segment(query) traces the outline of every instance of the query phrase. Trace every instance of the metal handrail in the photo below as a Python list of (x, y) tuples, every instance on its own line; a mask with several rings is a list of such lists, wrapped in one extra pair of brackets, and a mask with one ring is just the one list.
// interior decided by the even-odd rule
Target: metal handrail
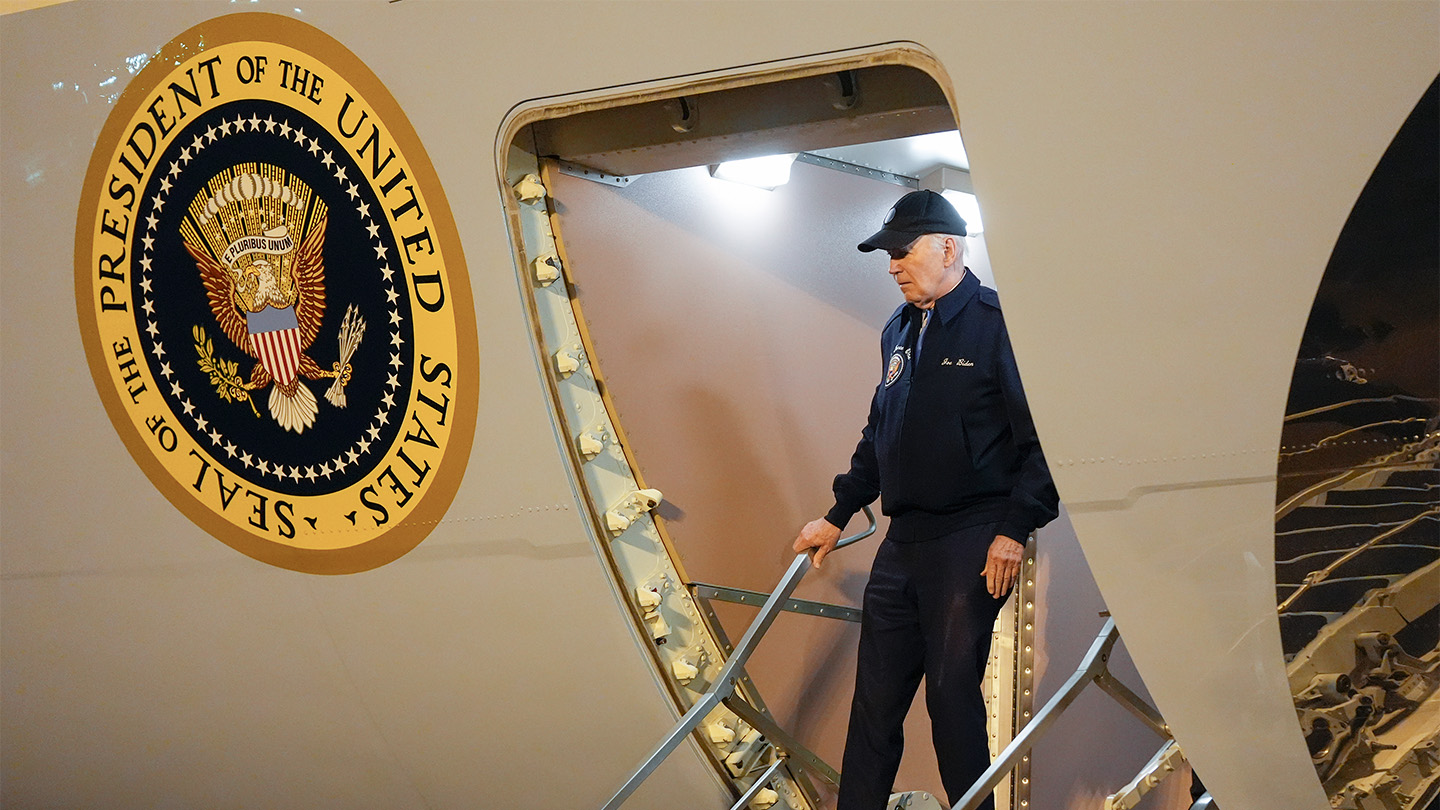
[(1375, 472), (1377, 468), (1367, 468), (1361, 467), (1348, 470), (1312, 485), (1296, 493), (1288, 498), (1276, 508), (1275, 517), (1277, 521), (1286, 516), (1312, 499), (1336, 489), (1343, 485), (1368, 473)]
[(1415, 416), (1398, 419), (1385, 420), (1378, 422), (1348, 428), (1338, 433), (1327, 436), (1313, 443), (1308, 447), (1288, 453), (1283, 451), (1279, 455), (1280, 460), (1324, 449), (1331, 442), (1351, 434), (1376, 428), (1392, 425), (1408, 424), (1416, 422), (1427, 423), (1429, 418), (1425, 416)]
[(1094, 682), (1158, 733), (1167, 738), (1171, 736), (1169, 729), (1157, 712), (1131, 691), (1115, 681), (1108, 671), (1108, 662), (1113, 646), (1120, 638), (1113, 618), (1108, 618), (1075, 673), (1006, 747), (979, 779), (953, 806), (952, 810), (975, 810), (1033, 746), (1037, 740), (1090, 683)]
[(1440, 401), (1434, 398), (1425, 398), (1406, 395), (1392, 395), (1384, 397), (1363, 398), (1334, 403), (1308, 410), (1286, 415), (1283, 421), (1288, 422), (1355, 405), (1385, 402), (1398, 402), (1402, 400), (1423, 403), (1436, 403)]
[[(616, 810), (711, 712), (734, 693), (737, 679), (742, 676), (746, 663), (811, 565), (813, 550), (798, 554), (726, 661), (709, 690), (696, 701), (604, 806), (601, 810)], [(871, 536), (878, 527), (873, 513), (867, 505), (863, 510), (869, 524), (865, 530), (837, 541), (836, 550)]]

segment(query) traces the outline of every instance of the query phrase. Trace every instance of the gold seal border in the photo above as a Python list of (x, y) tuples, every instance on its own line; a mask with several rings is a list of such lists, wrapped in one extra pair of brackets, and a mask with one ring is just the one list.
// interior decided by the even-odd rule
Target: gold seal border
[[(241, 553), (273, 566), (313, 574), (346, 574), (370, 570), (394, 561), (418, 545), (443, 518), (459, 489), (473, 444), (478, 404), (478, 338), (468, 270), (454, 218), (436, 171), (411, 122), (382, 82), (357, 55), (320, 29), (289, 17), (267, 13), (239, 13), (201, 22), (169, 40), (122, 92), (97, 138), (78, 205), (75, 246), (75, 283), (77, 318), (91, 375), (110, 421), (130, 454), (159, 492), (197, 526)], [(110, 157), (131, 118), (170, 72), (174, 55), (190, 56), (217, 46), (246, 41), (270, 42), (302, 51), (339, 74), (364, 94), (366, 103), (386, 125), (421, 185), (445, 260), (447, 295), (451, 295), (456, 339), (456, 421), (435, 472), (437, 477), (420, 502), (396, 525), (374, 539), (347, 548), (330, 550), (304, 549), (260, 538), (217, 515), (165, 469), (138, 431), (113, 384), (93, 307), (92, 268), (95, 213), (110, 165)]]

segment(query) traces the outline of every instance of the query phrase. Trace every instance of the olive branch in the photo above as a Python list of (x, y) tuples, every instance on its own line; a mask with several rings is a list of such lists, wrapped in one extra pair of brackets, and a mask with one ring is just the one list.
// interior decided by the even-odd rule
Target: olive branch
[(258, 419), (260, 415), (238, 372), (238, 364), (233, 361), (215, 358), (212, 342), (200, 325), (195, 325), (192, 332), (199, 359), (198, 364), (201, 370), (208, 375), (218, 394), (224, 401), (234, 402), (244, 399)]

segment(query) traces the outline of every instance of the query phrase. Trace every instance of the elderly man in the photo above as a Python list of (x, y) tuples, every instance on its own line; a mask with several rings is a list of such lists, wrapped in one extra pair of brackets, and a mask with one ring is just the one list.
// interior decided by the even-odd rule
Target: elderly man
[(982, 286), (963, 264), (966, 223), (940, 194), (921, 190), (904, 196), (890, 211), (881, 230), (858, 246), (861, 251), (883, 250), (906, 302), (884, 326), (881, 343), (884, 372), (848, 472), (834, 480), (835, 505), (826, 515), (805, 525), (793, 545), (797, 552), (814, 548), (813, 563), (818, 569), (852, 515), (879, 496), (891, 526), (876, 555), (864, 597), (856, 684), (844, 757), (838, 810), (885, 810), (903, 749), (903, 722), (923, 673), (941, 781), (954, 804), (990, 764), (985, 709), (980, 684), (987, 661), (994, 619), (1018, 577), (1025, 538), (1057, 515), (1058, 499), (1031, 420), (995, 291)]

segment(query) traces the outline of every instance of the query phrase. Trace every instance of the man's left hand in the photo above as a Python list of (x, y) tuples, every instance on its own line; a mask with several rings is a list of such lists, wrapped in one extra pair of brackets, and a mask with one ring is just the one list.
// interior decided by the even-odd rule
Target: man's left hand
[(1009, 537), (997, 534), (989, 549), (986, 565), (982, 575), (986, 579), (988, 592), (993, 597), (998, 599), (1009, 593), (1018, 578), (1024, 551), (1024, 545)]

